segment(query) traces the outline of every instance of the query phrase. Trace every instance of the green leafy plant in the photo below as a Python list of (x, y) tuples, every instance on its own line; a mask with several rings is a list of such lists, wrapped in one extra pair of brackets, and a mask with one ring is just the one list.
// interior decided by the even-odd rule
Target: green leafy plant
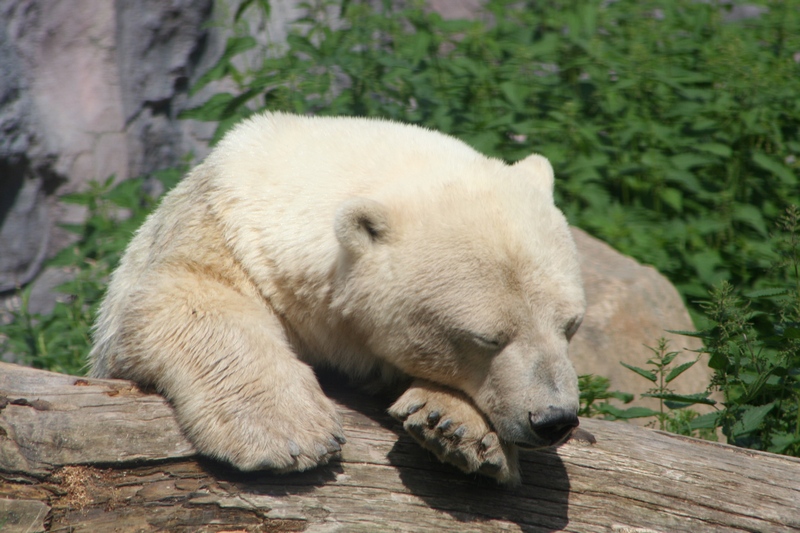
[(793, 455), (800, 455), (800, 274), (800, 209), (791, 206), (781, 219), (775, 247), (784, 259), (774, 266), (786, 279), (782, 286), (741, 294), (729, 283), (723, 282), (711, 292), (711, 298), (702, 304), (713, 324), (696, 335), (703, 339), (706, 351), (711, 355), (709, 364), (715, 373), (711, 386), (720, 390), (724, 397), (720, 411), (699, 417), (690, 423), (693, 428), (720, 428), (730, 442), (739, 446)]
[[(118, 262), (131, 236), (154, 206), (155, 201), (150, 191), (154, 180), (137, 178), (124, 181), (115, 186), (113, 176), (103, 183), (92, 183), (86, 192), (76, 193), (62, 197), (64, 201), (86, 207), (88, 215), (84, 223), (65, 227), (76, 236), (76, 241), (47, 262), (47, 266), (66, 268), (71, 274), (71, 279), (57, 288), (60, 297), (51, 312), (45, 314), (33, 313), (29, 308), (31, 286), (21, 290), (18, 308), (12, 312), (11, 322), (0, 326), (0, 352), (12, 352), (19, 361), (33, 366), (71, 374), (82, 374), (91, 343), (90, 332), (96, 308), (104, 292), (108, 277)], [(175, 185), (183, 172), (183, 168), (156, 173), (153, 178), (165, 189)]]
[(680, 434), (700, 436), (713, 439), (713, 432), (701, 430), (691, 426), (691, 421), (698, 417), (698, 413), (687, 408), (697, 404), (716, 405), (715, 401), (709, 398), (708, 392), (687, 395), (677, 394), (668, 385), (697, 363), (697, 359), (677, 365), (672, 365), (680, 352), (668, 350), (668, 341), (663, 337), (659, 339), (656, 348), (648, 347), (654, 354), (647, 362), (648, 368), (643, 368), (621, 362), (622, 365), (650, 382), (653, 386), (641, 397), (656, 398), (659, 402), (659, 411), (641, 407), (634, 409), (611, 411), (617, 418), (624, 419), (654, 417), (658, 428)]
[(610, 400), (616, 400), (625, 404), (630, 403), (634, 398), (633, 394), (617, 391), (609, 391), (610, 383), (608, 378), (589, 374), (579, 376), (580, 402), (580, 407), (578, 412), (578, 416), (585, 417), (601, 417), (613, 419), (617, 418), (613, 413), (619, 410), (611, 405)]

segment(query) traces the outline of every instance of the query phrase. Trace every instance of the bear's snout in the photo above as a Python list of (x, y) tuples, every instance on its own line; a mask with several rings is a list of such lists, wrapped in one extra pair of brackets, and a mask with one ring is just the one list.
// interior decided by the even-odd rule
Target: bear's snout
[(552, 406), (548, 406), (546, 409), (533, 413), (529, 413), (529, 420), (531, 428), (536, 436), (543, 442), (543, 446), (554, 446), (563, 442), (571, 433), (573, 429), (579, 425), (579, 420), (575, 411), (570, 409)]

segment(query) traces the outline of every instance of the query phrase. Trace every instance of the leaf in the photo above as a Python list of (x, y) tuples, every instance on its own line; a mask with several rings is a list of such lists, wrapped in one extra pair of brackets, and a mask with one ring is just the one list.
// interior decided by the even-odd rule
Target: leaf
[(230, 37), (226, 42), (225, 50), (222, 57), (226, 59), (229, 59), (241, 53), (256, 47), (258, 43), (254, 37), (250, 36), (243, 36), (239, 37)]
[(679, 213), (683, 211), (683, 195), (681, 191), (677, 189), (667, 187), (660, 191), (660, 197), (663, 202)]
[(83, 225), (77, 224), (73, 224), (63, 223), (58, 225), (59, 227), (71, 233), (78, 234), (78, 235), (82, 234), (85, 229)]
[(152, 176), (159, 181), (163, 185), (165, 193), (172, 189), (183, 177), (186, 172), (186, 167), (180, 166), (182, 167), (159, 170), (153, 173)]
[(750, 292), (744, 294), (745, 297), (754, 299), (761, 298), (768, 298), (777, 296), (781, 296), (789, 293), (789, 290), (785, 288), (769, 288)]
[(419, 30), (413, 34), (410, 41), (412, 52), (412, 57), (416, 62), (428, 55), (432, 40), (430, 33)]
[(714, 154), (726, 158), (732, 156), (732, 149), (728, 146), (718, 143), (700, 143), (694, 146), (698, 150)]
[(702, 185), (695, 175), (689, 171), (675, 168), (668, 168), (664, 170), (664, 177), (674, 184), (682, 186), (682, 188), (688, 192), (695, 194), (700, 191), (702, 191)]
[(93, 195), (89, 192), (76, 192), (72, 193), (65, 194), (59, 197), (59, 200), (63, 202), (78, 205), (88, 205)]
[(800, 327), (794, 326), (789, 327), (785, 327), (781, 333), (781, 336), (788, 339), (800, 339)]
[(657, 378), (655, 372), (649, 371), (635, 366), (629, 365), (623, 362), (620, 362), (621, 365), (636, 373), (654, 383), (656, 382)]
[(690, 425), (690, 429), (694, 430), (701, 429), (714, 429), (719, 426), (719, 421), (720, 413), (717, 412), (707, 413), (708, 414), (701, 415), (691, 420)]
[(675, 402), (688, 405), (700, 404), (709, 405), (716, 405), (716, 401), (708, 398), (708, 393), (699, 393), (684, 395), (673, 393), (644, 393), (640, 396), (654, 398), (672, 402)]
[(774, 159), (762, 152), (754, 152), (752, 156), (752, 161), (761, 168), (770, 172), (781, 179), (786, 185), (793, 185), (797, 184), (797, 177), (793, 171), (780, 162)]
[(202, 121), (222, 121), (233, 117), (242, 118), (236, 115), (242, 110), (245, 103), (249, 100), (258, 95), (258, 91), (247, 91), (235, 97), (229, 93), (218, 93), (200, 106), (184, 110), (179, 114), (179, 118), (184, 119), (192, 119)]
[(117, 206), (134, 210), (142, 203), (143, 193), (142, 185), (144, 180), (141, 178), (134, 178), (123, 181), (118, 185), (106, 193), (106, 198)]
[(800, 442), (800, 435), (796, 435), (792, 433), (781, 432), (771, 436), (771, 444), (767, 450), (773, 453), (784, 453), (788, 447)]
[(768, 413), (776, 406), (775, 401), (768, 404), (756, 407), (749, 406), (742, 417), (734, 426), (733, 431), (735, 435), (739, 435), (752, 432), (759, 428), (759, 427)]
[(307, 54), (314, 62), (321, 62), (321, 50), (314, 45), (314, 43), (303, 35), (296, 33), (290, 33), (287, 37), (287, 42), (294, 52), (301, 52)]
[(722, 263), (722, 259), (718, 251), (710, 249), (698, 252), (687, 257), (689, 264), (694, 267), (699, 278), (710, 285), (717, 281), (715, 273)]
[(703, 331), (679, 330), (666, 330), (667, 332), (679, 335), (686, 336), (690, 337), (703, 338), (707, 337), (708, 333)]
[(189, 90), (189, 95), (192, 96), (209, 83), (223, 78), (227, 76), (232, 68), (230, 61), (233, 57), (257, 46), (257, 42), (252, 36), (245, 36), (241, 37), (232, 37), (227, 40), (225, 50), (217, 63), (199, 77)]
[(602, 404), (598, 406), (598, 412), (605, 414), (609, 414), (617, 418), (626, 420), (628, 419), (648, 417), (655, 416), (659, 414), (657, 411), (644, 407), (634, 407), (623, 409), (618, 408), (609, 404)]
[(505, 82), (499, 85), (503, 94), (515, 110), (523, 110), (525, 107), (525, 97), (522, 93), (522, 87), (519, 83), (513, 82)]
[[(676, 351), (665, 353), (659, 364), (663, 367), (666, 367), (681, 353)], [(654, 364), (656, 364), (655, 361)]]
[(745, 223), (758, 231), (759, 234), (766, 237), (768, 234), (768, 230), (765, 223), (764, 218), (760, 210), (754, 206), (750, 205), (742, 204), (736, 207), (732, 214), (732, 218), (737, 221)]
[(676, 155), (670, 158), (673, 165), (680, 170), (687, 170), (699, 166), (704, 166), (715, 161), (714, 159), (702, 154), (690, 153)]
[(698, 361), (694, 360), (689, 362), (682, 364), (672, 369), (665, 379), (666, 383), (669, 383), (675, 379), (694, 365)]
[(254, 4), (258, 5), (261, 9), (266, 19), (270, 17), (271, 12), (271, 8), (269, 0), (242, 0), (238, 7), (236, 12), (234, 16), (234, 21), (238, 21), (241, 17), (244, 12), (249, 7)]

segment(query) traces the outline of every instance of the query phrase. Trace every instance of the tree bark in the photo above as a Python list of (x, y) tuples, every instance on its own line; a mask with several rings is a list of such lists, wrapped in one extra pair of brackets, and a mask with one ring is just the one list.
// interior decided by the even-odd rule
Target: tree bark
[(557, 449), (522, 454), (523, 486), (506, 488), (482, 477), (466, 475), (441, 463), (419, 447), (386, 412), (381, 401), (336, 386), (327, 391), (339, 407), (348, 439), (340, 463), (297, 474), (243, 473), (195, 454), (190, 443), (183, 437), (168, 403), (159, 395), (144, 393), (129, 381), (80, 378), (0, 363), (0, 530), (5, 532), (68, 531), (75, 532), (182, 531), (235, 532), (276, 531), (426, 531), (619, 532), (786, 531), (800, 527), (800, 460), (688, 438), (614, 422), (584, 419), (580, 425), (597, 439), (574, 439)]

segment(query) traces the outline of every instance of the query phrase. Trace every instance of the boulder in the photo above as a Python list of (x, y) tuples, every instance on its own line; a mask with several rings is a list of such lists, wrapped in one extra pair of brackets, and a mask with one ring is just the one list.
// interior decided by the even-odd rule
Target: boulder
[[(647, 361), (655, 355), (648, 347), (657, 348), (659, 337), (667, 338), (669, 351), (680, 351), (673, 365), (695, 360), (702, 345), (698, 338), (670, 333), (666, 330), (693, 331), (694, 325), (679, 294), (673, 285), (653, 267), (642, 265), (581, 230), (573, 227), (573, 234), (579, 253), (588, 307), (583, 323), (571, 343), (570, 354), (579, 374), (592, 374), (609, 378), (611, 389), (637, 394), (636, 404), (657, 408), (658, 402), (652, 399), (639, 400), (637, 395), (647, 392), (653, 384), (620, 364), (621, 362), (647, 369)], [(708, 387), (712, 373), (707, 364), (706, 357), (668, 385), (674, 392), (685, 394), (704, 392)]]

